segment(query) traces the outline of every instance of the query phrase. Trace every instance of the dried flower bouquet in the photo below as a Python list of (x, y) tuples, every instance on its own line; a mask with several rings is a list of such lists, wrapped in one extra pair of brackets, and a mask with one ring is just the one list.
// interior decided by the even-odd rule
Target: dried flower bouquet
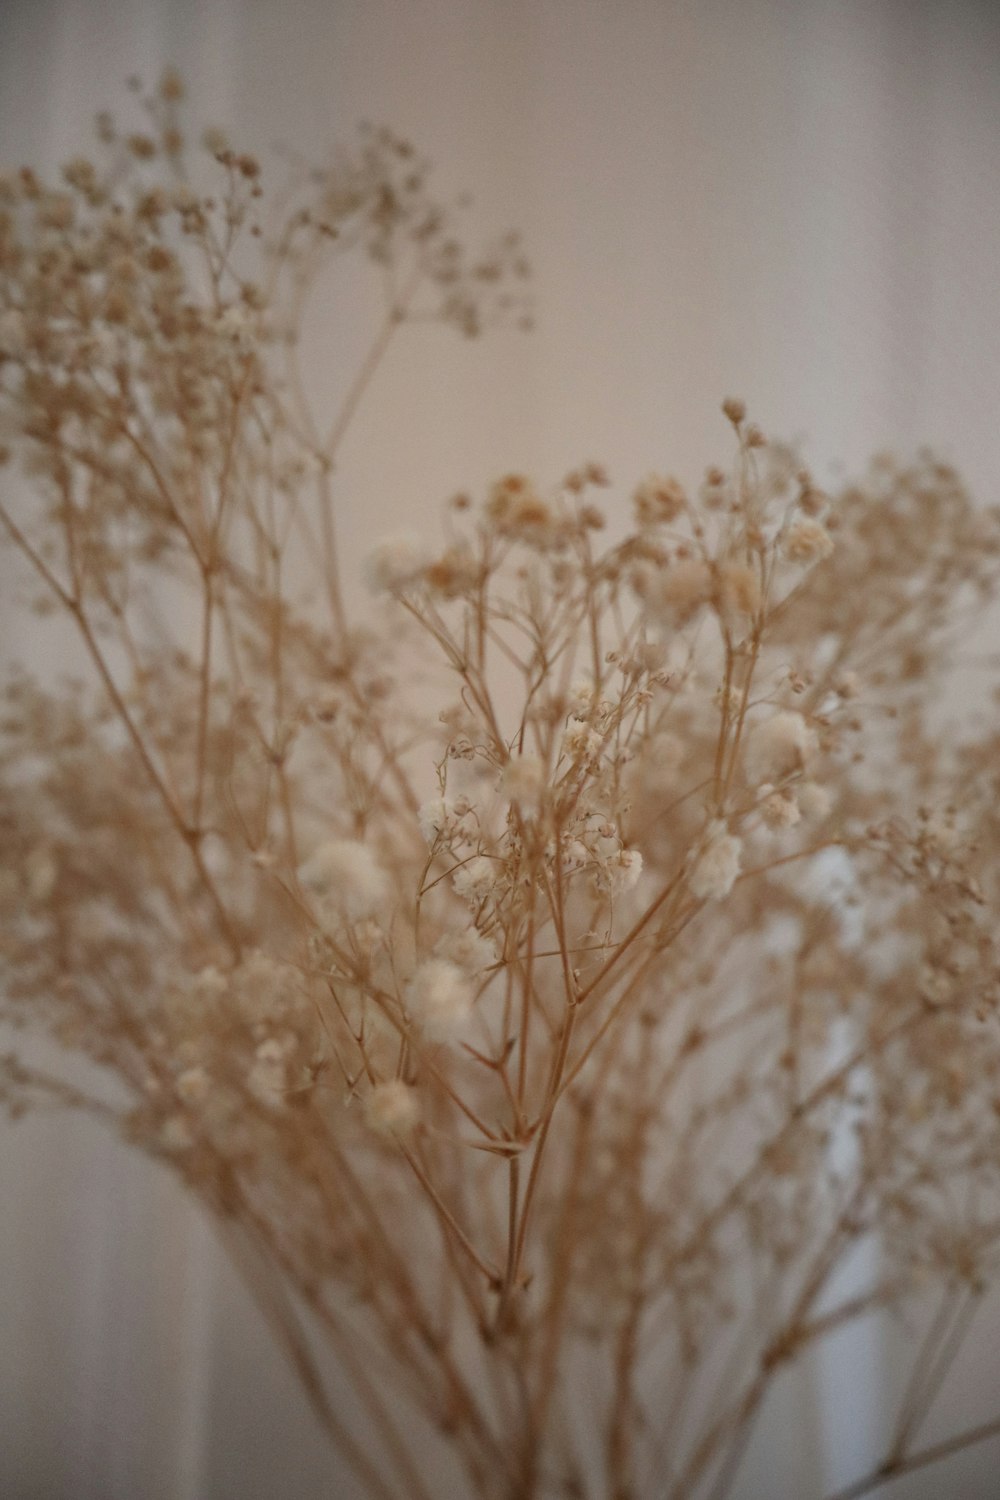
[[(1000, 526), (934, 458), (877, 465), (834, 497), (728, 400), (733, 460), (692, 489), (654, 473), (622, 505), (593, 463), (548, 489), (517, 473), (448, 506), (439, 542), (397, 537), (369, 558), (369, 583), (383, 598), (364, 625), (347, 617), (335, 556), (335, 461), (357, 405), (400, 325), (429, 316), (467, 333), (528, 318), (524, 258), (515, 237), (470, 258), (408, 143), (372, 129), (327, 169), (294, 177), (265, 215), (258, 162), (210, 131), (193, 163), (179, 127), (180, 84), (168, 73), (133, 135), (100, 116), (98, 156), (68, 161), (56, 185), (28, 170), (0, 179), (0, 400), (3, 532), (46, 632), (65, 621), (78, 650), (65, 681), (14, 673), (6, 690), (0, 757), (2, 1015), (9, 1026), (41, 1028), (118, 1079), (111, 1091), (29, 1065), (23, 1045), (3, 1059), (3, 1097), (12, 1114), (47, 1103), (89, 1108), (182, 1177), (215, 1218), (365, 1496), (723, 1497), (733, 1487), (754, 1418), (780, 1369), (853, 1319), (938, 1298), (879, 1465), (844, 1494), (856, 1495), (1000, 1427), (996, 1421), (928, 1449), (920, 1426), (998, 1262), (1000, 1085), (995, 918), (1000, 870), (995, 716), (980, 683), (968, 722), (943, 714), (962, 618), (997, 597)], [(349, 255), (368, 256), (385, 284), (385, 319), (339, 413), (317, 412), (299, 356), (316, 280)], [(865, 1281), (844, 1279), (859, 1245), (877, 1244)]]

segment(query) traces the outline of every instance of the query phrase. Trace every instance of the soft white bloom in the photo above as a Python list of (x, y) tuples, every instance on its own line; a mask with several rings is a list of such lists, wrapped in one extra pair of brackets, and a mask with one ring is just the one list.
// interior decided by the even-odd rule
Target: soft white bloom
[(579, 838), (564, 836), (561, 845), (561, 860), (563, 872), (570, 873), (583, 868), (591, 862), (592, 855), (586, 844)]
[(612, 891), (616, 893), (625, 893), (635, 888), (642, 874), (643, 862), (641, 853), (636, 849), (622, 848), (617, 857), (611, 860), (608, 866), (608, 874)]
[(618, 832), (614, 824), (606, 821), (598, 826), (596, 833), (592, 837), (592, 847), (598, 858), (606, 858), (613, 855), (617, 856), (622, 847)]
[(720, 899), (728, 895), (739, 873), (742, 844), (740, 839), (728, 833), (723, 822), (717, 821), (710, 826), (707, 840), (689, 876), (688, 883), (692, 894), (699, 899)]
[(930, 1006), (936, 1007), (946, 1004), (952, 997), (954, 990), (953, 978), (942, 968), (925, 963), (921, 967), (919, 982), (919, 990), (922, 997)]
[(204, 1068), (200, 1066), (193, 1066), (180, 1073), (175, 1082), (175, 1087), (178, 1097), (187, 1104), (195, 1104), (201, 1102), (206, 1096), (209, 1090), (209, 1078)]
[(373, 593), (385, 592), (398, 593), (414, 583), (420, 576), (429, 561), (427, 551), (419, 537), (408, 533), (402, 533), (385, 540), (376, 547), (366, 560), (365, 569), (367, 583)]
[(247, 952), (232, 977), (232, 987), (242, 1013), (253, 1023), (275, 1023), (302, 1009), (308, 1003), (304, 992), (301, 974), (295, 966), (278, 960), (260, 950), (253, 949)]
[(827, 788), (813, 781), (806, 781), (797, 788), (797, 801), (802, 814), (807, 819), (821, 820), (829, 814), (832, 804), (832, 797)]
[(599, 753), (603, 738), (597, 731), (584, 722), (573, 720), (568, 726), (563, 736), (562, 753), (571, 760), (592, 760)]
[(542, 800), (546, 782), (545, 766), (537, 756), (525, 755), (512, 758), (504, 769), (501, 779), (501, 792), (524, 813), (530, 813), (538, 808)]
[(221, 335), (241, 344), (246, 343), (252, 330), (252, 318), (248, 309), (238, 304), (230, 304), (216, 317), (216, 328)]
[(655, 623), (670, 628), (684, 626), (713, 596), (713, 581), (709, 565), (700, 558), (681, 558), (664, 567), (645, 564), (636, 569), (632, 579), (632, 585), (641, 602), (646, 616)]
[(428, 844), (433, 844), (437, 838), (448, 830), (455, 817), (454, 805), (446, 798), (439, 795), (425, 803), (418, 812), (418, 824), (422, 835)]
[(365, 1100), (364, 1111), (366, 1124), (377, 1133), (405, 1135), (412, 1131), (418, 1121), (420, 1113), (419, 1101), (415, 1090), (400, 1079), (392, 1079), (376, 1085)]
[(570, 689), (568, 697), (567, 708), (572, 717), (581, 720), (589, 718), (599, 709), (600, 701), (598, 691), (595, 685), (590, 681), (581, 679), (574, 683)]
[(731, 559), (723, 564), (719, 571), (718, 583), (720, 608), (729, 616), (754, 616), (759, 608), (761, 600), (761, 585), (757, 572), (750, 566)]
[(458, 932), (446, 934), (436, 944), (435, 951), (437, 955), (449, 959), (469, 974), (475, 975), (496, 964), (497, 956), (494, 944), (473, 925)]
[(803, 518), (792, 523), (784, 537), (783, 549), (789, 560), (794, 562), (809, 563), (820, 560), (828, 556), (833, 551), (833, 540), (826, 528), (820, 522), (810, 518)]
[(778, 780), (802, 768), (817, 749), (817, 735), (801, 714), (793, 710), (785, 710), (758, 724), (751, 734), (748, 747), (748, 762), (752, 775)]
[(391, 887), (388, 877), (367, 845), (360, 841), (347, 839), (332, 839), (319, 846), (299, 872), (302, 885), (349, 920), (357, 921), (380, 914), (389, 899)]
[(279, 1105), (288, 1086), (285, 1047), (277, 1039), (268, 1039), (259, 1045), (255, 1054), (255, 1060), (247, 1079), (248, 1088), (261, 1102), (271, 1107)]
[(435, 957), (425, 960), (417, 969), (408, 987), (407, 998), (413, 1016), (431, 1037), (445, 1037), (468, 1018), (472, 1008), (473, 991), (468, 979), (458, 965), (447, 959)]
[(193, 1001), (198, 1005), (207, 1008), (214, 1006), (229, 993), (229, 980), (227, 975), (213, 965), (207, 965), (194, 977), (191, 988)]
[(371, 958), (384, 944), (386, 940), (385, 932), (378, 922), (370, 918), (351, 924), (351, 937), (357, 952)]
[(633, 504), (637, 519), (642, 525), (660, 522), (668, 523), (677, 519), (684, 510), (686, 499), (684, 489), (677, 479), (654, 473), (647, 476), (633, 493)]
[[(761, 807), (762, 819), (768, 828), (777, 831), (794, 827), (801, 820), (801, 810), (794, 796), (789, 793), (771, 791), (764, 797)], [(765, 793), (765, 788), (761, 787), (761, 793)]]
[(959, 839), (958, 833), (950, 819), (938, 812), (934, 812), (924, 823), (922, 831), (923, 838), (932, 851), (940, 855), (952, 852), (957, 846)]
[(476, 904), (482, 901), (495, 883), (499, 867), (497, 862), (485, 856), (474, 856), (459, 866), (452, 875), (452, 884), (457, 894), (462, 898)]

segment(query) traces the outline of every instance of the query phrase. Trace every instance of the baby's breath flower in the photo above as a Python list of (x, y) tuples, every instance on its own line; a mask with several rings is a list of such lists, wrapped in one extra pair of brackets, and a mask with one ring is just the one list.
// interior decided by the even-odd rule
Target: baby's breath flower
[(435, 955), (448, 959), (468, 974), (476, 976), (497, 963), (495, 945), (474, 926), (462, 927), (459, 931), (446, 933), (435, 946)]
[(300, 871), (301, 884), (327, 905), (340, 912), (349, 920), (355, 921), (381, 914), (390, 895), (390, 884), (387, 876), (368, 846), (358, 840), (332, 839), (320, 845)]
[(216, 320), (216, 328), (224, 337), (244, 346), (248, 343), (253, 327), (253, 321), (248, 309), (238, 304), (231, 304), (220, 312)]
[(476, 586), (480, 577), (480, 567), (473, 555), (465, 547), (452, 547), (440, 556), (427, 563), (423, 570), (422, 577), (431, 593), (449, 601), (470, 593)]
[(537, 811), (543, 797), (545, 788), (545, 767), (541, 760), (533, 756), (514, 756), (505, 766), (501, 779), (501, 792), (526, 815)]
[(570, 874), (582, 869), (591, 863), (592, 857), (587, 845), (580, 839), (572, 836), (568, 836), (563, 839), (560, 847), (561, 863), (564, 872)]
[(457, 867), (452, 876), (452, 883), (457, 895), (476, 906), (487, 896), (497, 880), (498, 866), (495, 861), (485, 856), (474, 856)]
[(229, 993), (230, 982), (228, 977), (214, 965), (207, 965), (195, 976), (192, 986), (192, 990), (197, 1002), (206, 1005), (213, 1005)]
[(761, 806), (761, 816), (767, 827), (775, 831), (787, 829), (795, 826), (801, 819), (801, 810), (795, 796), (789, 792), (776, 792), (772, 790), (769, 795), (765, 796)]
[(555, 517), (551, 508), (542, 498), (531, 480), (520, 474), (509, 474), (492, 486), (485, 511), (499, 534), (535, 545), (542, 545), (554, 538)]
[(287, 1052), (285, 1047), (278, 1039), (271, 1038), (261, 1043), (256, 1049), (254, 1062), (247, 1077), (247, 1085), (251, 1093), (262, 1103), (273, 1109), (281, 1105), (288, 1087), (287, 1066)]
[(721, 566), (718, 579), (719, 607), (724, 614), (739, 614), (749, 617), (755, 615), (760, 606), (761, 598), (760, 582), (756, 571), (747, 564), (730, 561)]
[(655, 474), (649, 474), (638, 487), (633, 494), (633, 505), (639, 525), (649, 525), (675, 522), (684, 511), (686, 500), (684, 489), (676, 479)]
[(796, 799), (803, 817), (812, 820), (820, 821), (829, 814), (832, 804), (832, 798), (827, 788), (813, 781), (805, 781), (796, 788)]
[(729, 894), (739, 873), (742, 848), (741, 840), (728, 833), (725, 823), (718, 820), (709, 827), (707, 839), (688, 877), (689, 888), (696, 899), (720, 899)]
[(600, 753), (602, 738), (599, 732), (586, 723), (573, 720), (567, 727), (564, 733), (562, 743), (562, 754), (571, 761), (591, 761)]
[(186, 1104), (198, 1104), (207, 1096), (210, 1087), (208, 1075), (202, 1066), (194, 1066), (181, 1072), (176, 1079), (175, 1087), (178, 1097)]
[(592, 682), (581, 680), (571, 686), (567, 701), (567, 710), (573, 718), (581, 721), (591, 719), (599, 709), (599, 691)]
[(405, 1136), (413, 1131), (420, 1117), (419, 1099), (416, 1090), (400, 1079), (392, 1079), (375, 1085), (365, 1100), (364, 1112), (367, 1125), (375, 1132), (381, 1134)]
[(699, 559), (685, 558), (662, 567), (642, 565), (633, 572), (632, 583), (644, 612), (652, 623), (665, 627), (681, 627), (690, 621), (712, 599), (713, 585), (711, 571), (707, 563)]
[(816, 751), (818, 742), (816, 733), (800, 713), (792, 710), (784, 710), (758, 724), (751, 734), (748, 749), (748, 762), (753, 773), (780, 779), (802, 768)]
[(426, 960), (418, 967), (407, 989), (407, 999), (412, 1015), (430, 1037), (437, 1039), (446, 1038), (467, 1019), (472, 1010), (473, 994), (469, 980), (458, 965), (447, 959), (436, 957)]
[(833, 549), (833, 540), (826, 528), (817, 520), (810, 518), (803, 518), (793, 522), (784, 535), (783, 548), (785, 555), (790, 561), (800, 563), (811, 563), (828, 557)]
[(633, 848), (622, 848), (618, 854), (610, 860), (607, 866), (610, 886), (613, 892), (620, 894), (626, 893), (634, 889), (641, 878), (643, 866), (643, 859), (640, 852)]
[(418, 823), (422, 836), (428, 844), (432, 844), (441, 836), (446, 834), (456, 822), (454, 804), (444, 796), (437, 796), (422, 805), (418, 813)]

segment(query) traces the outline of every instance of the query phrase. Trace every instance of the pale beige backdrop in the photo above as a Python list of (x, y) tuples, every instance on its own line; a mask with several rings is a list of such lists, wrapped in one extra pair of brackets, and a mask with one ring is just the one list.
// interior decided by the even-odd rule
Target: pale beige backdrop
[[(179, 0), (0, 0), (0, 159), (48, 165), (77, 152), (93, 111), (119, 97), (126, 74), (154, 79), (167, 61), (183, 68), (197, 117), (230, 125), (237, 139), (264, 152), (275, 139), (317, 156), (362, 118), (388, 121), (436, 160), (445, 189), (475, 188), (477, 222), (522, 227), (536, 265), (538, 332), (468, 345), (434, 331), (401, 342), (354, 433), (341, 473), (347, 554), (356, 558), (379, 530), (432, 521), (440, 498), (516, 466), (552, 480), (584, 458), (601, 458), (624, 486), (653, 466), (691, 477), (728, 450), (718, 399), (737, 392), (766, 430), (800, 438), (821, 476), (838, 460), (853, 469), (875, 449), (931, 443), (958, 462), (985, 503), (997, 500), (1000, 204), (1000, 11), (990, 0), (783, 0)], [(244, 1500), (349, 1498), (294, 1388), (203, 1225), (168, 1178), (68, 1118), (0, 1133), (0, 1495), (6, 1500)], [(871, 1458), (887, 1350), (868, 1335), (788, 1382), (755, 1433), (740, 1500), (809, 1500)], [(1000, 1364), (985, 1333), (945, 1403), (967, 1421), (992, 1415)], [(986, 1500), (1000, 1492), (1000, 1444), (974, 1452), (949, 1473), (950, 1496)], [(345, 331), (316, 346), (316, 377), (336, 393), (358, 341), (364, 312), (335, 306)], [(896, 1487), (893, 1500), (943, 1495), (936, 1470)], [(0, 602), (6, 654), (29, 651)]]

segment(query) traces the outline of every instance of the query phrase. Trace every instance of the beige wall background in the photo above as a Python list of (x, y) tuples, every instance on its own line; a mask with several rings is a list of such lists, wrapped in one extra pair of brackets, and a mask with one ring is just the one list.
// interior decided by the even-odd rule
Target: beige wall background
[[(584, 458), (602, 459), (624, 488), (653, 466), (691, 477), (728, 451), (719, 398), (740, 393), (766, 431), (800, 439), (820, 476), (859, 467), (874, 450), (931, 444), (958, 463), (985, 504), (997, 501), (997, 378), (1000, 371), (1000, 11), (987, 0), (617, 0), (68, 0), (0, 0), (0, 158), (49, 166), (78, 150), (95, 110), (123, 96), (123, 78), (177, 62), (188, 80), (192, 114), (264, 153), (275, 140), (317, 157), (362, 118), (390, 122), (436, 161), (444, 190), (475, 189), (474, 224), (523, 229), (536, 268), (537, 332), (466, 344), (435, 330), (403, 337), (344, 451), (341, 479), (346, 555), (356, 559), (381, 530), (431, 522), (441, 498), (516, 466), (552, 480)], [(248, 1500), (338, 1495), (322, 1440), (205, 1225), (171, 1180), (80, 1121), (53, 1118), (0, 1132), (0, 1494), (13, 1500)], [(862, 1467), (876, 1424), (884, 1350), (868, 1336), (787, 1384), (756, 1434), (740, 1496), (805, 1499)], [(314, 370), (332, 398), (349, 377), (365, 311), (331, 300), (343, 328), (316, 342)], [(996, 1495), (997, 1445), (974, 1452), (949, 1474), (963, 1498)], [(989, 1337), (971, 1351), (964, 1393), (1000, 1384)], [(942, 1494), (937, 1470), (891, 1492), (907, 1499)], [(8, 653), (23, 653), (9, 600), (0, 609)]]

